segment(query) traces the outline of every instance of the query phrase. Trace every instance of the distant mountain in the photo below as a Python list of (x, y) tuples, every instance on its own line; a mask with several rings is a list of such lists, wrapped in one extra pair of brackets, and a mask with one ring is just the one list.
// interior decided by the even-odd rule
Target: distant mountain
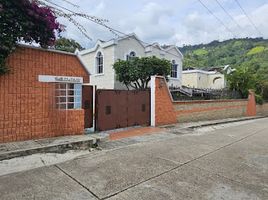
[(232, 39), (220, 42), (216, 41), (206, 44), (193, 45), (189, 45), (179, 48), (184, 56), (184, 62), (183, 67), (194, 67), (201, 68), (215, 66), (230, 65), (235, 68), (239, 66), (247, 66), (255, 70), (256, 72), (260, 70), (264, 70), (268, 73), (268, 40), (261, 38), (244, 38), (242, 39)]

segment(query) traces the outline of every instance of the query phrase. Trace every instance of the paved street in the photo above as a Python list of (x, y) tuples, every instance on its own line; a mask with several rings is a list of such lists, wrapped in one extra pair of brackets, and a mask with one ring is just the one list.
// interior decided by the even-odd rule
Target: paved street
[(45, 199), (50, 200), (69, 199), (76, 200), (80, 199), (91, 200), (101, 199), (118, 200), (133, 200), (142, 199), (146, 200), (211, 199), (235, 200), (239, 199), (248, 200), (268, 199), (268, 118), (238, 123), (208, 127), (182, 133), (173, 126), (160, 133), (105, 143), (101, 145), (103, 150), (88, 154), (70, 161), (59, 164), (6, 175), (0, 176), (0, 200), (15, 200), (33, 199), (38, 200)]

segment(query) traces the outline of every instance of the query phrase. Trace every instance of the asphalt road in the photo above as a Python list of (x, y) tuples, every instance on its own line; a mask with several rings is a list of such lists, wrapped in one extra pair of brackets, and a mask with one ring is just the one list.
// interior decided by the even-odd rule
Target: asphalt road
[(162, 133), (102, 144), (103, 150), (60, 164), (7, 175), (0, 176), (0, 200), (44, 199), (51, 200), (67, 199), (78, 200), (82, 199), (89, 200), (103, 199), (116, 200), (159, 200), (198, 199), (249, 200), (268, 199), (268, 118), (221, 126), (204, 128), (183, 134), (174, 127)]

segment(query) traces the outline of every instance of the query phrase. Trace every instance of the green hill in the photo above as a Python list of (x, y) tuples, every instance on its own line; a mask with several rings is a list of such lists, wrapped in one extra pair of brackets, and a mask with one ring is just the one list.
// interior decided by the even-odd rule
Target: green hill
[(232, 39), (221, 42), (217, 41), (214, 41), (208, 44), (190, 45), (185, 46), (179, 48), (184, 56), (184, 68), (189, 67), (195, 67), (200, 68), (214, 66), (226, 65), (230, 65), (233, 67), (237, 67), (241, 65), (247, 65), (251, 67), (260, 68), (268, 68), (268, 40), (260, 38), (247, 38), (243, 39)]

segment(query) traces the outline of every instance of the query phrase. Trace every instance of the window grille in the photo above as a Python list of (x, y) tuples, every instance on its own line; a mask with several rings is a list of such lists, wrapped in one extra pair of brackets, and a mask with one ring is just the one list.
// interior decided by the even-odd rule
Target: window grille
[(56, 96), (55, 94), (56, 100), (56, 108), (61, 109), (81, 109), (82, 105), (82, 84), (63, 83), (57, 83), (56, 86)]
[(103, 73), (103, 56), (101, 52), (98, 52), (96, 59), (96, 69), (97, 67), (96, 71), (98, 75), (99, 74)]
[(177, 78), (177, 72), (178, 68), (177, 70), (178, 66), (179, 65), (177, 65), (175, 60), (172, 60), (171, 73), (171, 77), (176, 78)]

